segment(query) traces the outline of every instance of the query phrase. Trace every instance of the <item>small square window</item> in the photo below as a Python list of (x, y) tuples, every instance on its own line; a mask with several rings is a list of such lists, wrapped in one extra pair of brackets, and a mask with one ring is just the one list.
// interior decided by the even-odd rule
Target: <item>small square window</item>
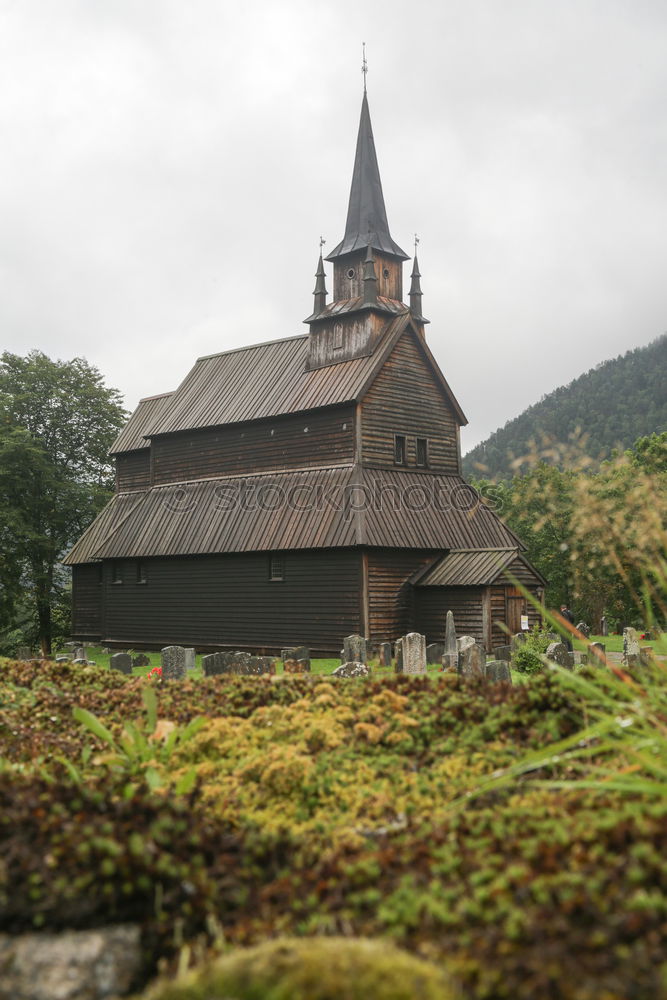
[(114, 561), (111, 566), (111, 582), (114, 584), (123, 584), (122, 567), (120, 562)]
[(273, 554), (270, 556), (269, 573), (269, 580), (278, 582), (285, 580), (285, 557), (281, 554)]
[(142, 561), (138, 561), (136, 565), (136, 580), (137, 584), (146, 584), (147, 582), (146, 564)]
[(394, 463), (397, 465), (405, 465), (406, 461), (406, 439), (404, 435), (395, 435), (394, 456)]
[(427, 467), (428, 463), (428, 440), (423, 438), (416, 438), (416, 462), (417, 466)]

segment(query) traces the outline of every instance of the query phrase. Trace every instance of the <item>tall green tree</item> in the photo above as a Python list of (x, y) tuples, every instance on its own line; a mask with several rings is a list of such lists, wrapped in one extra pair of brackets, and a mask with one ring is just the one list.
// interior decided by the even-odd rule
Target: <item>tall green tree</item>
[(105, 386), (101, 373), (82, 358), (55, 362), (37, 350), (24, 357), (6, 352), (0, 356), (0, 545), (0, 621), (7, 627), (20, 599), (35, 614), (42, 653), (51, 653), (52, 610), (66, 579), (59, 567), (61, 557), (109, 499), (113, 481), (108, 449), (126, 419), (119, 391)]

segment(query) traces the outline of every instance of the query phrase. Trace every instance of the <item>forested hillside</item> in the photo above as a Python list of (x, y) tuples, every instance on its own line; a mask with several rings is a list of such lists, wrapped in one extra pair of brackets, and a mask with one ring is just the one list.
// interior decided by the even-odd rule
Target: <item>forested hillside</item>
[(579, 429), (588, 435), (585, 452), (594, 459), (608, 457), (614, 447), (628, 448), (640, 437), (667, 430), (667, 333), (645, 347), (635, 349), (614, 359), (606, 361), (541, 399), (469, 452), (463, 459), (464, 473), (469, 476), (506, 478), (512, 474), (511, 461), (531, 451), (531, 440), (540, 445), (544, 436), (563, 443)]

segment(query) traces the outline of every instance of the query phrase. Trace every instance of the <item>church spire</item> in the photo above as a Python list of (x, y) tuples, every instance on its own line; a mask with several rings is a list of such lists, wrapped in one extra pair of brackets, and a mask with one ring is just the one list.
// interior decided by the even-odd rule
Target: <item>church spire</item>
[(425, 319), (422, 314), (422, 293), (420, 280), (421, 276), (419, 269), (417, 254), (417, 245), (419, 241), (417, 236), (415, 236), (415, 250), (413, 266), (411, 277), (411, 285), (409, 294), (410, 306), (410, 311), (414, 319), (421, 324), (429, 323), (429, 320)]
[(326, 259), (332, 261), (345, 254), (365, 249), (370, 245), (376, 250), (407, 261), (408, 257), (392, 239), (389, 230), (368, 104), (367, 94), (364, 89), (353, 173), (344, 238)]

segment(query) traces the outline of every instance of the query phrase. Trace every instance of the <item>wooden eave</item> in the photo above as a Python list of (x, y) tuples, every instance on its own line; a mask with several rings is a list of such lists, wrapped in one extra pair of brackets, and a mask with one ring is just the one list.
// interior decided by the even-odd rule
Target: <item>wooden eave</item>
[[(422, 488), (427, 496), (450, 496), (465, 482), (458, 476), (436, 476), (410, 471), (397, 472), (347, 465), (221, 477), (155, 486), (143, 492), (118, 494), (91, 525), (63, 562), (69, 565), (106, 559), (188, 556), (259, 551), (353, 547), (448, 550), (468, 548), (514, 548), (517, 542), (510, 531), (482, 502), (472, 511), (428, 503), (418, 510), (400, 502), (401, 490)], [(304, 498), (323, 496), (325, 501), (307, 510), (287, 501), (278, 505), (240, 502), (238, 497), (258, 497), (263, 489), (265, 496), (297, 497), (300, 505)], [(359, 496), (368, 498), (364, 509), (357, 509)], [(399, 498), (398, 505), (384, 501), (390, 494)], [(350, 494), (353, 487), (364, 493)]]

